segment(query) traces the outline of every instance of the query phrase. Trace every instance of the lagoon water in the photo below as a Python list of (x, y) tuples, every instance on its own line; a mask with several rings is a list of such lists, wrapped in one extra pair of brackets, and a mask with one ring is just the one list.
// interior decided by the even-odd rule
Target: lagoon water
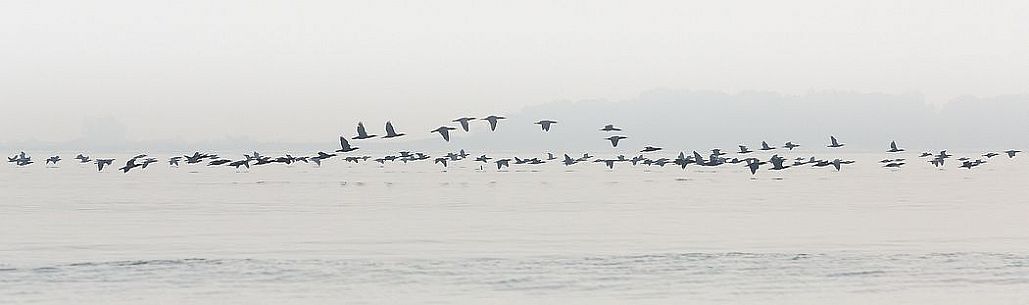
[(764, 170), (753, 177), (742, 167), (699, 168), (617, 166), (612, 172), (599, 164), (516, 166), (502, 172), (465, 160), (444, 171), (428, 162), (405, 165), (350, 164), (331, 159), (321, 169), (308, 165), (258, 167), (246, 172), (199, 166), (169, 167), (162, 162), (129, 175), (63, 160), (60, 167), (0, 167), (0, 304), (754, 304), (1029, 304), (1029, 159), (999, 157), (974, 170), (959, 170), (953, 163), (941, 171), (917, 160), (900, 170), (887, 170), (874, 163), (883, 155), (851, 155), (860, 162), (836, 172), (830, 168), (794, 168), (780, 173)]

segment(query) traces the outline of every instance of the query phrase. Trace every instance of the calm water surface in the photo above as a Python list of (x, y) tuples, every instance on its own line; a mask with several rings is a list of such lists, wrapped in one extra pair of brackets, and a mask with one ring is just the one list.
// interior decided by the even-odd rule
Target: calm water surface
[(762, 171), (753, 178), (745, 168), (617, 167), (613, 172), (597, 164), (564, 167), (556, 164), (517, 166), (501, 173), (469, 161), (455, 163), (446, 173), (428, 163), (404, 165), (347, 164), (334, 160), (320, 169), (307, 165), (260, 167), (244, 173), (225, 168), (186, 167), (171, 168), (159, 163), (140, 173), (96, 172), (94, 167), (63, 160), (60, 167), (0, 167), (0, 304), (677, 304), (686, 303), (871, 304), (1028, 304), (1029, 295), (1029, 160), (998, 158), (975, 170), (937, 169), (918, 161), (901, 170), (885, 170), (874, 163), (882, 155), (853, 155), (861, 162), (841, 171), (803, 167), (781, 172)]

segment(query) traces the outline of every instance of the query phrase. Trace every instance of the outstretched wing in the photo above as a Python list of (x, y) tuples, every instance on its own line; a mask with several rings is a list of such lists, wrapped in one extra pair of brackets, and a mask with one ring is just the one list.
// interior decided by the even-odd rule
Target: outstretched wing
[(341, 136), (340, 135), (340, 140), (341, 148), (344, 150), (348, 149), (351, 147), (345, 137)]
[(441, 128), (439, 131), (439, 132), (444, 139), (445, 141), (449, 142), (450, 139), (449, 134), (449, 130), (445, 128)]
[(357, 129), (358, 136), (363, 137), (367, 135), (367, 133), (365, 127), (364, 127), (362, 122), (359, 122)]

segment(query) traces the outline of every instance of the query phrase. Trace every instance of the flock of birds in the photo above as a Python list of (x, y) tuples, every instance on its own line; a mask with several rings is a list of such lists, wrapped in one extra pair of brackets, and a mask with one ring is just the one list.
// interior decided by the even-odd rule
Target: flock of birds
[[(813, 157), (796, 157), (791, 162), (775, 153), (766, 160), (747, 156), (755, 151), (744, 145), (739, 145), (734, 157), (730, 158), (720, 149), (713, 149), (707, 157), (694, 150), (691, 155), (681, 151), (675, 159), (650, 157), (651, 153), (662, 151), (662, 147), (644, 146), (637, 156), (631, 158), (621, 155), (607, 159), (594, 157), (587, 153), (579, 157), (572, 157), (566, 154), (560, 159), (552, 153), (546, 153), (546, 157), (520, 158), (495, 158), (484, 155), (474, 158), (474, 162), (483, 162), (479, 169), (484, 169), (486, 164), (493, 163), (498, 170), (514, 165), (537, 165), (553, 161), (568, 166), (585, 162), (602, 163), (611, 170), (618, 163), (663, 167), (670, 164), (686, 169), (688, 165), (708, 167), (741, 164), (755, 174), (763, 167), (777, 171), (800, 166), (825, 167), (833, 166), (838, 172), (844, 165), (856, 163), (852, 160), (835, 159), (830, 160)], [(468, 159), (471, 155), (462, 150), (434, 158), (422, 152), (403, 151), (373, 159), (367, 155), (353, 155), (359, 148), (350, 144), (346, 137), (339, 136), (340, 148), (329, 153), (322, 151), (310, 156), (293, 156), (289, 154), (277, 157), (267, 156), (254, 152), (236, 160), (223, 158), (215, 154), (196, 152), (191, 155), (175, 156), (168, 159), (168, 165), (175, 166), (201, 164), (208, 166), (229, 166), (237, 169), (272, 164), (312, 163), (320, 167), (324, 160), (339, 157), (347, 162), (358, 163), (371, 160), (383, 165), (387, 162), (411, 162), (429, 160), (444, 167), (451, 163)], [(125, 173), (137, 168), (144, 169), (149, 165), (161, 161), (145, 154), (139, 154), (127, 160), (119, 170)], [(986, 152), (981, 158), (959, 157), (960, 168), (970, 169), (985, 164), (990, 159), (1001, 154), (996, 152)], [(922, 152), (919, 157), (936, 167), (942, 167), (953, 155), (944, 150), (937, 153)], [(99, 172), (117, 161), (112, 158), (93, 158), (79, 153), (75, 158), (81, 164), (95, 163)], [(8, 158), (8, 162), (20, 167), (33, 164), (32, 157), (22, 152)], [(363, 123), (358, 123), (356, 133), (350, 140), (362, 140), (379, 137), (375, 134), (369, 134)], [(884, 168), (899, 168), (907, 164), (905, 158), (888, 158), (880, 161)], [(440, 135), (444, 141), (450, 142), (450, 133), (458, 128), (445, 125), (430, 131)], [(507, 119), (502, 116), (491, 115), (479, 120), (488, 122), (490, 131), (495, 131), (500, 121)], [(384, 140), (405, 136), (397, 131), (391, 122), (386, 122)], [(477, 118), (463, 117), (453, 120), (465, 132), (469, 132), (471, 122)], [(558, 121), (541, 120), (533, 123), (540, 126), (543, 132), (549, 132)], [(604, 138), (614, 147), (629, 137), (616, 134)], [(623, 130), (609, 123), (598, 130), (605, 133), (619, 133)], [(906, 151), (892, 141), (885, 153), (896, 154)], [(763, 141), (757, 151), (771, 152), (780, 149)], [(846, 145), (830, 135), (828, 148), (840, 148)], [(55, 165), (63, 159), (59, 156), (51, 156), (45, 160), (45, 165)], [(791, 151), (801, 145), (786, 141), (781, 148)], [(1010, 158), (1014, 158), (1019, 150), (1002, 151)]]

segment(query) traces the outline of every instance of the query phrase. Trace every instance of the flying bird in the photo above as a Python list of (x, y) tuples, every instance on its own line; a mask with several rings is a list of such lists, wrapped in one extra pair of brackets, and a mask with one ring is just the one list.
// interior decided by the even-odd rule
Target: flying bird
[(145, 158), (141, 164), (140, 165), (143, 169), (147, 168), (148, 165), (153, 163), (157, 163), (159, 161), (155, 158)]
[(758, 159), (750, 158), (749, 159), (745, 159), (747, 160), (747, 164), (746, 165), (750, 170), (753, 176), (754, 175), (755, 175), (760, 166), (763, 162), (759, 161)]
[[(244, 166), (248, 169), (250, 168), (249, 159), (243, 159), (245, 160), (240, 160), (229, 163), (228, 166), (232, 166), (236, 168), (237, 170), (240, 166)], [(322, 159), (317, 159), (319, 164), (320, 166), (320, 160)]]
[(113, 163), (114, 159), (96, 159), (95, 162), (97, 164), (98, 168), (98, 172), (103, 170), (104, 167)]
[(469, 122), (470, 120), (474, 120), (476, 118), (468, 117), (464, 117), (453, 120), (451, 121), (460, 123), (461, 128), (466, 132), (470, 131), (469, 130)]
[(570, 157), (569, 155), (565, 154), (564, 155), (564, 159), (562, 162), (565, 166), (569, 166), (579, 162), (579, 161)]
[(612, 136), (605, 139), (611, 142), (613, 147), (617, 147), (618, 144), (620, 140), (625, 139), (627, 139), (627, 137), (623, 136)]
[(142, 166), (141, 165), (136, 163), (137, 158), (132, 158), (127, 161), (125, 166), (121, 168), (118, 169), (124, 172), (122, 173), (126, 173), (128, 172), (132, 169), (138, 167)]
[(403, 136), (406, 134), (396, 132), (393, 125), (392, 126), (391, 122), (387, 121), (385, 127), (386, 132), (387, 134), (382, 138), (391, 138)]
[(63, 160), (59, 157), (61, 156), (52, 156), (45, 160), (45, 164), (51, 164), (56, 165), (59, 161)]
[(510, 163), (511, 159), (500, 159), (495, 161), (496, 165), (497, 163), (497, 169), (499, 170), (503, 167), (510, 167)]
[(783, 165), (785, 159), (777, 155), (773, 155), (770, 159), (769, 162), (774, 166), (770, 169), (773, 170), (783, 170), (790, 167), (791, 166), (785, 165)]
[(893, 153), (902, 152), (906, 150), (899, 148), (898, 147), (895, 141), (891, 141), (890, 145), (890, 149), (886, 152)]
[(430, 133), (433, 132), (439, 133), (443, 138), (445, 141), (449, 142), (450, 138), (449, 133), (450, 130), (456, 130), (456, 128), (446, 126), (442, 126), (438, 128), (430, 131)]
[(840, 144), (834, 136), (830, 136), (831, 144), (826, 147), (835, 148), (842, 147), (846, 144), (841, 143)]
[(357, 128), (357, 134), (359, 134), (351, 139), (366, 139), (375, 137), (378, 135), (372, 135), (368, 134), (362, 122), (359, 122)]
[(788, 150), (793, 150), (791, 149), (801, 146), (797, 144), (787, 141), (784, 145)]
[(491, 131), (495, 131), (497, 125), (499, 120), (506, 119), (505, 117), (492, 115), (482, 119), (489, 122)]
[(622, 131), (622, 129), (616, 127), (613, 125), (609, 124), (607, 125), (600, 129), (600, 131), (610, 132), (611, 131)]
[(688, 164), (695, 163), (696, 163), (696, 160), (693, 160), (686, 156), (685, 156), (684, 152), (680, 152), (680, 153), (677, 158), (672, 162), (675, 164), (681, 166), (681, 167), (684, 171)]
[(556, 121), (548, 120), (542, 120), (535, 123), (534, 124), (542, 125), (541, 126), (542, 130), (548, 132), (550, 129), (551, 125), (557, 123)]
[(357, 148), (359, 147), (354, 147), (349, 144), (345, 137), (341, 136), (339, 137), (341, 148), (339, 149), (334, 152), (345, 153), (359, 149)]

